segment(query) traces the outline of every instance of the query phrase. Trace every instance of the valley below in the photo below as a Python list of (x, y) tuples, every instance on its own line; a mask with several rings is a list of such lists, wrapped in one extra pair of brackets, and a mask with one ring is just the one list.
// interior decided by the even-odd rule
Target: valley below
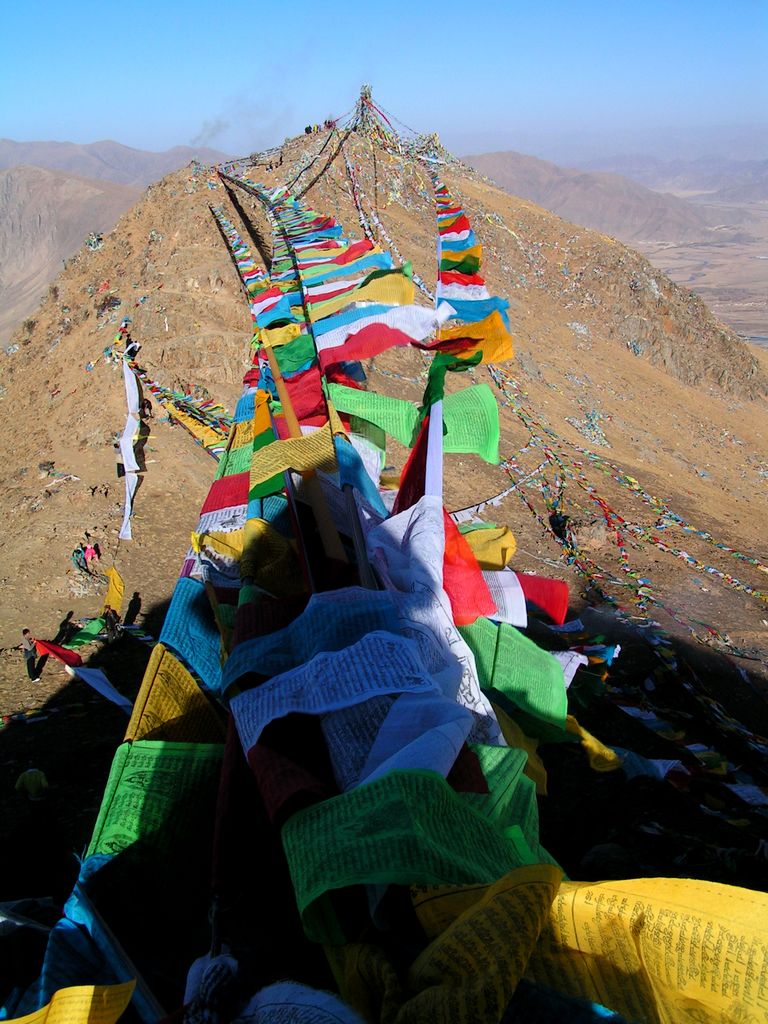
[(722, 209), (723, 225), (733, 223), (735, 215), (749, 226), (743, 232), (726, 227), (712, 229), (711, 236), (698, 241), (672, 242), (635, 242), (637, 246), (651, 262), (676, 282), (698, 294), (717, 317), (726, 323), (746, 340), (763, 345), (768, 344), (768, 204), (753, 203), (740, 206), (707, 204), (709, 209)]

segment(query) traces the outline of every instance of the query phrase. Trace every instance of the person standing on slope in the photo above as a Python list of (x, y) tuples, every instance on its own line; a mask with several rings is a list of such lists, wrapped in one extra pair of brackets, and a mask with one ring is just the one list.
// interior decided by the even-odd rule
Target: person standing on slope
[(36, 673), (36, 665), (37, 651), (34, 638), (28, 628), (22, 629), (22, 643), (19, 645), (24, 655), (29, 679), (33, 682), (38, 682), (41, 676)]

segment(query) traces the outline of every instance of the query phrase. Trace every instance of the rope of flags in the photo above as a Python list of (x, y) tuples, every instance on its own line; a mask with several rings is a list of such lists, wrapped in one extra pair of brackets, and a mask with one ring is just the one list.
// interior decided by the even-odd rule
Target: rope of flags
[[(212, 208), (247, 297), (254, 327), (249, 368), (234, 415), (195, 406), (197, 415), (221, 431), (217, 468), (111, 773), (75, 888), (48, 940), (41, 977), (2, 1014), (24, 1015), (66, 999), (67, 984), (77, 985), (81, 1024), (96, 1006), (103, 1024), (113, 1024), (128, 1004), (138, 1020), (153, 1024), (184, 1002), (185, 1021), (290, 1012), (347, 1022), (532, 1019), (625, 1020), (665, 1015), (721, 1016), (722, 1001), (698, 980), (711, 958), (706, 935), (728, 933), (740, 950), (756, 950), (764, 933), (765, 895), (685, 878), (594, 882), (569, 881), (539, 837), (539, 800), (547, 792), (547, 770), (536, 746), (573, 743), (591, 771), (662, 771), (647, 759), (606, 746), (569, 714), (569, 683), (582, 705), (606, 696), (618, 648), (567, 624), (567, 585), (510, 571), (515, 538), (476, 520), (479, 511), (515, 490), (596, 586), (617, 582), (579, 552), (565, 502), (567, 484), (589, 485), (580, 468), (571, 468), (555, 435), (539, 425), (496, 363), (513, 355), (506, 301), (490, 295), (481, 276), (482, 249), (463, 208), (436, 174), (437, 276), (433, 305), (417, 305), (411, 266), (397, 266), (372, 238), (352, 239), (334, 218), (307, 207), (302, 198), (343, 147), (344, 139), (300, 195), (221, 172), (220, 181), (259, 200), (274, 235), (271, 266), (262, 271), (221, 207)], [(532, 436), (525, 450), (545, 457), (532, 474), (514, 457), (501, 464), (513, 486), (450, 517), (443, 506), (443, 452), (469, 451), (498, 464), (499, 408), (487, 383), (445, 390), (446, 373), (470, 372), (482, 363)], [(431, 359), (420, 405), (370, 392), (361, 362), (389, 349), (414, 346)], [(593, 487), (588, 492), (618, 544), (623, 579), (641, 607), (653, 600), (646, 581), (633, 578), (628, 553), (635, 535)], [(352, 123), (369, 141), (400, 154), (404, 147), (391, 119), (363, 90)], [(688, 682), (686, 692), (742, 748), (759, 755), (768, 746)], [(574, 646), (552, 653), (519, 630), (537, 607)], [(387, 497), (381, 487), (388, 435), (411, 449), (395, 495)], [(738, 1014), (758, 1012), (756, 998), (747, 991), (752, 964), (733, 961)], [(661, 948), (680, 949), (696, 970), (671, 984)], [(621, 708), (664, 736), (672, 724), (626, 700)], [(660, 633), (649, 639), (668, 672), (675, 666), (673, 646)], [(520, 486), (534, 480), (544, 497), (546, 520)], [(760, 800), (761, 787), (738, 781), (740, 799)]]
[[(542, 451), (555, 474), (553, 486), (543, 478), (539, 485), (549, 517), (547, 522), (538, 514), (522, 491), (517, 491), (544, 529), (565, 545), (569, 559), (590, 583), (601, 599), (614, 604), (617, 600), (597, 585), (597, 581), (606, 580), (615, 585), (618, 581), (609, 575), (578, 549), (578, 543), (568, 522), (563, 516), (562, 499), (565, 482), (568, 478), (576, 483), (598, 507), (617, 544), (620, 568), (626, 577), (639, 611), (646, 612), (649, 602), (663, 608), (667, 614), (694, 635), (699, 635), (690, 621), (663, 603), (653, 589), (651, 581), (633, 570), (628, 555), (625, 534), (647, 541), (661, 550), (680, 558), (692, 567), (722, 580), (725, 585), (744, 592), (761, 601), (768, 599), (768, 595), (722, 571), (699, 561), (680, 549), (666, 543), (649, 529), (629, 523), (611, 508), (587, 479), (579, 463), (573, 462), (570, 469), (563, 453), (567, 445), (588, 456), (594, 456), (588, 450), (563, 439), (533, 416), (525, 407), (512, 378), (497, 366), (488, 370), (508, 405), (530, 432), (532, 445)], [(637, 481), (620, 472), (600, 457), (591, 457), (590, 461), (609, 473), (611, 477), (660, 511), (670, 511), (641, 489)], [(710, 625), (700, 623), (709, 636), (722, 636)], [(508, 459), (505, 468), (509, 471), (516, 468), (516, 460)], [(562, 528), (558, 533), (558, 518), (562, 518)], [(744, 556), (743, 561), (749, 561), (751, 556)]]

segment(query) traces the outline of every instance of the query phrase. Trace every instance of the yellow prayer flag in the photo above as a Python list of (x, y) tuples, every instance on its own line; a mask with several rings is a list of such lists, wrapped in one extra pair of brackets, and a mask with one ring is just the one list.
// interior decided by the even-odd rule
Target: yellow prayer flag
[(200, 533), (192, 532), (191, 537), (191, 542), (193, 550), (198, 553), (207, 548), (234, 561), (239, 561), (243, 550), (244, 530), (242, 528), (225, 533), (217, 531), (205, 532)]
[(768, 916), (768, 893), (692, 879), (641, 878), (630, 880), (563, 883), (551, 909), (549, 921), (527, 966), (526, 977), (568, 995), (596, 1001), (633, 1021), (652, 1021), (661, 1024), (731, 1024), (765, 1021), (766, 923)]
[(254, 416), (251, 422), (253, 440), (258, 438), (267, 431), (272, 431), (272, 423), (269, 403), (270, 397), (268, 392), (260, 389), (256, 393), (254, 401)]
[(566, 731), (580, 737), (582, 747), (586, 753), (591, 767), (594, 771), (604, 772), (617, 770), (622, 766), (623, 760), (613, 749), (605, 745), (580, 725), (575, 717), (567, 715), (565, 725)]
[(133, 741), (149, 739), (193, 743), (208, 743), (223, 742), (225, 730), (220, 718), (190, 673), (162, 643), (158, 643), (152, 651), (124, 738)]
[(498, 310), (493, 310), (489, 316), (475, 323), (465, 324), (440, 330), (438, 339), (441, 351), (447, 351), (465, 358), (479, 352), (483, 353), (482, 363), (499, 362), (514, 358), (512, 339)]
[(537, 751), (539, 741), (524, 734), (519, 725), (498, 705), (492, 704), (495, 713), (505, 739), (509, 746), (524, 750), (527, 754), (527, 761), (523, 772), (535, 785), (537, 795), (547, 795), (547, 775), (545, 766)]
[(413, 281), (400, 271), (372, 279), (368, 284), (364, 283), (348, 292), (326, 301), (313, 304), (309, 310), (310, 321), (315, 322), (339, 311), (351, 303), (364, 302), (379, 303), (391, 305), (405, 305), (414, 303), (415, 291)]
[(332, 401), (327, 398), (326, 403), (329, 422), (332, 434), (337, 435), (347, 436), (347, 432)]
[(120, 613), (124, 596), (125, 584), (118, 570), (114, 566), (107, 570), (106, 575), (108, 579), (108, 588), (102, 608), (102, 615), (108, 606)]
[(250, 487), (252, 488), (278, 474), (290, 469), (300, 473), (305, 473), (313, 471), (335, 472), (337, 468), (333, 438), (330, 423), (320, 429), (301, 437), (275, 441), (261, 448), (254, 453), (250, 474)]
[(274, 348), (282, 346), (300, 336), (303, 332), (302, 326), (297, 323), (292, 323), (276, 328), (264, 328), (261, 332), (261, 341), (266, 344)]
[(415, 901), (417, 915), (429, 936), (432, 928), (438, 929), (430, 944), (415, 960), (408, 971), (408, 988), (415, 993), (397, 1016), (397, 1022), (449, 1021), (461, 1024), (500, 1020), (525, 970), (542, 928), (547, 921), (562, 875), (561, 870), (553, 865), (540, 864), (513, 870), (491, 886), (461, 887), (462, 893), (445, 891), (443, 895), (449, 906), (440, 907), (440, 896), (426, 902)]
[(130, 1002), (136, 982), (132, 980), (121, 984), (109, 985), (87, 985), (70, 987), (57, 990), (47, 1005), (30, 1014), (9, 1020), (7, 1024), (115, 1024)]
[(278, 597), (286, 597), (304, 591), (304, 582), (294, 544), (265, 520), (253, 518), (247, 521), (245, 526), (243, 555), (240, 565), (241, 578), (250, 581), (270, 593)]
[(481, 528), (462, 534), (475, 555), (481, 569), (492, 570), (502, 570), (508, 565), (516, 551), (516, 540), (508, 526), (488, 528)]
[(229, 438), (228, 451), (230, 452), (252, 443), (253, 439), (253, 424), (251, 419), (236, 423), (230, 433)]
[(223, 435), (209, 426), (204, 425), (200, 421), (184, 412), (172, 403), (168, 401), (166, 408), (170, 415), (179, 422), (195, 437), (199, 440), (204, 447), (211, 447), (221, 444), (224, 439)]

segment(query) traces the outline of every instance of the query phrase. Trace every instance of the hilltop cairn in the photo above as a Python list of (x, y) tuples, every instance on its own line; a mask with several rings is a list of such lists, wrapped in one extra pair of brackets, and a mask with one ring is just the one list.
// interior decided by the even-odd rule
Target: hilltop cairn
[[(235, 226), (227, 202), (210, 208), (235, 262), (252, 319), (251, 362), (231, 425), (216, 419), (228, 441), (207, 445), (218, 466), (110, 776), (74, 891), (50, 935), (39, 980), (6, 1004), (6, 1015), (23, 1015), (52, 1004), (71, 1021), (116, 1021), (126, 1009), (148, 1024), (179, 1010), (178, 1020), (468, 1022), (531, 1020), (757, 1020), (765, 1009), (762, 991), (768, 898), (762, 893), (690, 878), (571, 881), (540, 842), (537, 796), (547, 791), (538, 742), (578, 744), (581, 758), (598, 773), (618, 770), (623, 756), (593, 737), (568, 710), (568, 685), (590, 660), (607, 665), (618, 652), (604, 647), (550, 653), (521, 630), (563, 626), (569, 606), (564, 582), (511, 571), (516, 544), (508, 528), (487, 529), (477, 507), (450, 515), (443, 505), (443, 456), (458, 452), (499, 464), (499, 416), (494, 394), (486, 383), (446, 388), (447, 376), (513, 358), (507, 301), (490, 293), (482, 276), (482, 246), (461, 203), (440, 178), (437, 140), (423, 150), (398, 135), (365, 88), (348, 122), (328, 127), (327, 152), (341, 152), (352, 131), (400, 154), (408, 144), (433, 185), (437, 240), (433, 305), (417, 305), (412, 271), (369, 238), (353, 240), (332, 216), (310, 209), (297, 182), (271, 188), (236, 173), (220, 174), (228, 198), (240, 191), (256, 199), (272, 227), (271, 267), (259, 267)], [(420, 405), (366, 390), (362, 361), (392, 349), (416, 347), (429, 367)], [(388, 435), (411, 449), (396, 488), (384, 484)]]

